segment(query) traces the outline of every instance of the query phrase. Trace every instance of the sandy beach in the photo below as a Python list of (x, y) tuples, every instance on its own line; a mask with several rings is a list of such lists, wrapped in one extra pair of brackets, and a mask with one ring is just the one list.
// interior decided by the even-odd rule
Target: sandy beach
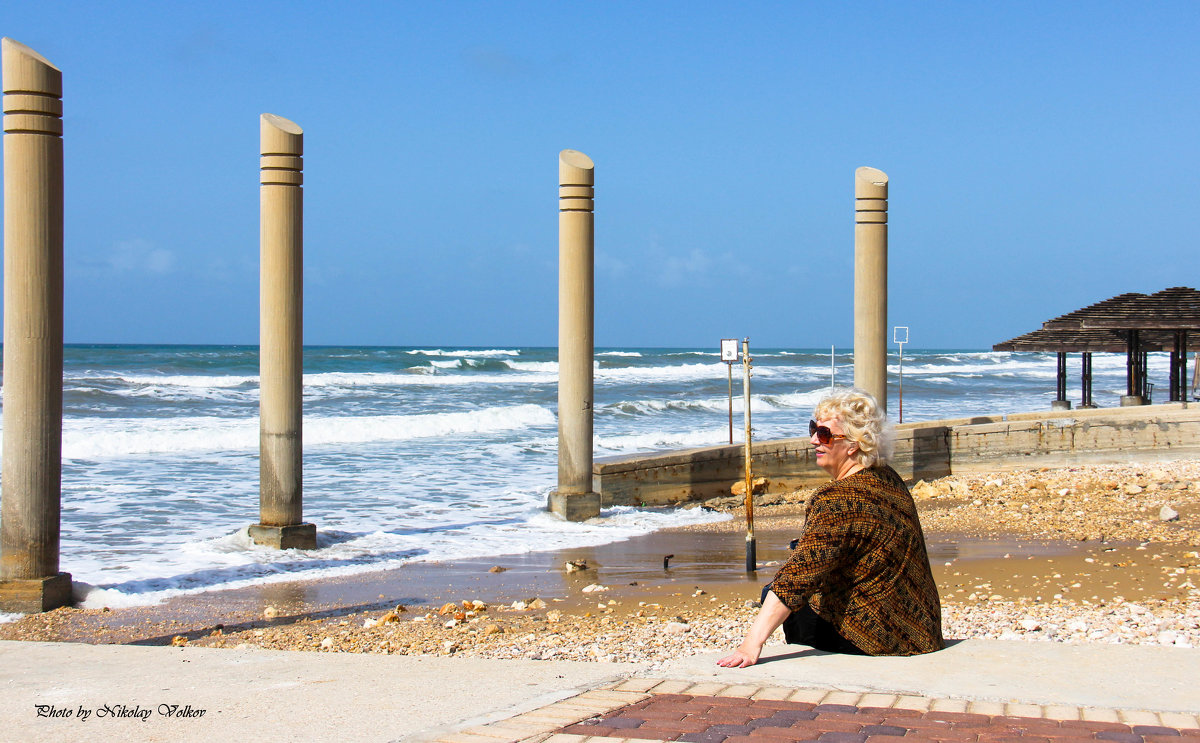
[[(450, 563), (412, 564), (397, 570), (315, 583), (284, 583), (180, 597), (156, 606), (116, 609), (62, 609), (0, 625), (0, 639), (159, 644), (393, 654), (458, 654), (475, 657), (650, 662), (736, 646), (755, 613), (758, 591), (788, 554), (787, 543), (801, 532), (807, 490), (761, 497), (754, 514), (760, 569), (751, 576), (744, 572), (745, 521), (741, 508), (732, 507), (730, 521), (673, 529), (609, 545)], [(1200, 639), (1200, 462), (1182, 460), (1132, 465), (1099, 465), (955, 476), (913, 486), (943, 604), (945, 635), (949, 638), (997, 638), (1049, 642), (1142, 643), (1196, 647)]]

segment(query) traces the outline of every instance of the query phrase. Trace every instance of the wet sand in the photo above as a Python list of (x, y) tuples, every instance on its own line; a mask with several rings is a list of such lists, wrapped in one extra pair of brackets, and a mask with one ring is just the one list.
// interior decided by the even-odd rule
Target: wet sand
[[(155, 606), (106, 610), (62, 609), (0, 625), (0, 638), (146, 644), (182, 643), (218, 647), (246, 646), (354, 652), (459, 653), (497, 657), (565, 657), (598, 660), (656, 659), (734, 645), (755, 612), (753, 601), (789, 553), (788, 542), (800, 534), (807, 491), (796, 491), (756, 507), (757, 573), (745, 573), (745, 516), (735, 508), (732, 521), (668, 530), (608, 545), (447, 563), (411, 564), (395, 570), (313, 582), (290, 582), (180, 597)], [(947, 637), (1012, 636), (1063, 641), (1135, 641), (1200, 645), (1200, 484), (1200, 462), (1179, 462), (1137, 466), (1067, 468), (952, 478), (913, 486), (945, 612)], [(1167, 522), (1159, 515), (1163, 504), (1175, 509), (1179, 518)], [(566, 572), (568, 561), (586, 563), (586, 569)], [(437, 612), (450, 601), (458, 611)], [(541, 599), (524, 610), (514, 604)]]

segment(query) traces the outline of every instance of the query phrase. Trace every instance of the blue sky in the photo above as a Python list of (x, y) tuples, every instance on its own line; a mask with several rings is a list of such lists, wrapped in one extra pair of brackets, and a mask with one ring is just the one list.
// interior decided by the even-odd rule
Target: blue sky
[(225, 3), (45, 2), (0, 5), (0, 32), (35, 49), (64, 71), (66, 175), (66, 341), (71, 342), (256, 343), (258, 296), (258, 114), (270, 111), (305, 128), (305, 341), (310, 344), (555, 345), (557, 336), (557, 153), (578, 148), (596, 161), (596, 345), (605, 346), (714, 346), (719, 338), (749, 336), (756, 347), (848, 347), (852, 340), (853, 172), (867, 164), (890, 175), (890, 324), (910, 326), (911, 347), (985, 347), (1035, 328), (1041, 321), (1122, 292), (1198, 285), (1196, 227), (1200, 181), (1200, 3), (930, 2), (837, 3), (553, 2)]

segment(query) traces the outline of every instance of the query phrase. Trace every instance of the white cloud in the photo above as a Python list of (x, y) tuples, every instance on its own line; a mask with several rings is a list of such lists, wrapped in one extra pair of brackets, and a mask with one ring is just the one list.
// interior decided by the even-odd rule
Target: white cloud
[(112, 250), (102, 261), (106, 268), (113, 272), (121, 274), (144, 274), (159, 275), (170, 273), (175, 265), (175, 254), (171, 251), (156, 247), (147, 240), (139, 238), (117, 243)]

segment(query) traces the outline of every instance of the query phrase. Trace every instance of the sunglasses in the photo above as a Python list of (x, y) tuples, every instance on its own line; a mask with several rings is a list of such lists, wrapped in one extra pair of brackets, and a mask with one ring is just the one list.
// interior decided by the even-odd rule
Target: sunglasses
[(810, 420), (809, 427), (810, 438), (815, 434), (820, 444), (825, 445), (830, 445), (833, 441), (848, 438), (844, 435), (833, 434), (831, 430), (826, 426), (821, 426), (817, 424), (815, 420)]

